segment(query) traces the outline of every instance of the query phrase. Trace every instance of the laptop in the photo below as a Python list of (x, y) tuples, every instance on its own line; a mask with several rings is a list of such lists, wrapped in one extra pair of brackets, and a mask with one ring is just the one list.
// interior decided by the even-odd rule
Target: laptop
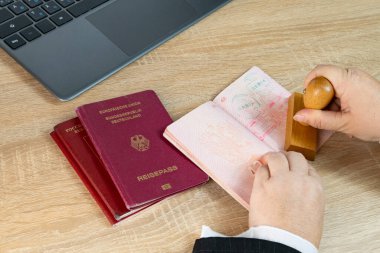
[(122, 68), (132, 62), (225, 4), (231, 0), (0, 0), (0, 44), (2, 48), (32, 74), (52, 93), (61, 100), (66, 101), (74, 98)]

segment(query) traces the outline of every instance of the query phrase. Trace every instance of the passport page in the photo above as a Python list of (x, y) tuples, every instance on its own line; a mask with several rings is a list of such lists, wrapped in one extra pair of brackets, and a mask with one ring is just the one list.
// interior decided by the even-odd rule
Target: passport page
[(246, 128), (225, 112), (215, 103), (210, 101), (200, 106), (172, 124), (166, 129), (164, 135), (167, 139), (205, 172), (243, 206), (248, 209), (253, 180), (253, 176), (248, 168), (249, 159), (254, 155), (259, 157), (268, 152), (273, 150), (264, 143), (260, 141)]
[(213, 101), (217, 104), (230, 115), (238, 121), (244, 126), (261, 141), (265, 143), (276, 151), (283, 150), (285, 139), (285, 134), (288, 98), (292, 95), (283, 87), (257, 67), (253, 67), (230, 85), (217, 96)]

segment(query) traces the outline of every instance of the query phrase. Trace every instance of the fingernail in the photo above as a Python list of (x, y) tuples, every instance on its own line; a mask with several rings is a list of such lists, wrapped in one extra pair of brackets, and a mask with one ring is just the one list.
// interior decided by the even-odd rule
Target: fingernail
[(296, 121), (300, 122), (304, 122), (306, 119), (307, 118), (303, 115), (297, 114), (295, 115), (294, 115), (293, 119)]
[(294, 115), (293, 119), (299, 123), (304, 126), (308, 126), (308, 124), (304, 121), (306, 121), (306, 117), (303, 115), (297, 114), (295, 115)]
[(258, 169), (262, 166), (261, 162), (257, 161), (255, 161), (250, 167), (251, 173), (254, 174), (256, 173)]

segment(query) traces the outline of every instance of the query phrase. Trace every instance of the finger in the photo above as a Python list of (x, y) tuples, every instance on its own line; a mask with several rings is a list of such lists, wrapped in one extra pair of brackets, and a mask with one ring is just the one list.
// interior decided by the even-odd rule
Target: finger
[(252, 155), (248, 162), (248, 163), (250, 166), (254, 164), (259, 161), (261, 157), (256, 155)]
[(328, 106), (326, 110), (338, 112), (339, 111), (341, 111), (341, 104), (340, 99), (336, 99), (338, 98), (334, 99), (333, 100)]
[(260, 161), (255, 161), (251, 162), (248, 168), (251, 172), (254, 175), (256, 172), (262, 165)]
[(315, 169), (310, 164), (308, 167), (308, 175), (315, 178), (319, 181), (321, 181), (321, 178)]
[(336, 112), (332, 111), (327, 111), (308, 109), (304, 109), (296, 113), (297, 114), (293, 118), (294, 120), (304, 124), (309, 125), (315, 128), (328, 130), (339, 131), (344, 132), (349, 121), (348, 120), (347, 114), (340, 111)]
[[(261, 166), (256, 170), (254, 178), (254, 185), (260, 185), (261, 182), (262, 183), (266, 182), (270, 177), (269, 170), (267, 166)], [(259, 184), (257, 184), (258, 182)]]
[(289, 166), (288, 161), (284, 153), (278, 152), (270, 152), (263, 157), (261, 162), (269, 168), (270, 177), (277, 176), (289, 172)]
[(307, 161), (304, 156), (300, 153), (290, 151), (292, 152), (287, 152), (286, 155), (288, 160), (289, 166), (290, 171), (291, 171), (305, 175), (307, 175), (309, 170), (309, 166)]
[(343, 68), (333, 65), (319, 65), (313, 69), (306, 77), (304, 83), (304, 87), (306, 88), (311, 81), (313, 79), (317, 77), (322, 76), (329, 80), (334, 87), (335, 92), (336, 96), (340, 98), (343, 93), (343, 92), (345, 85), (344, 81), (346, 80), (347, 72), (347, 70)]

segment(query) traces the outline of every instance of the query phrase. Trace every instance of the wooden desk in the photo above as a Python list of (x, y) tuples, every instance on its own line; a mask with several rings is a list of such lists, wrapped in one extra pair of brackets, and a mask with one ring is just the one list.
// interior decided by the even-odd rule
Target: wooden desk
[[(350, 1), (268, 1), (237, 0), (105, 81), (73, 101), (62, 103), (51, 96), (35, 79), (4, 52), (0, 51), (0, 253), (56, 252), (191, 252), (194, 240), (199, 237), (201, 225), (206, 224), (221, 232), (232, 235), (247, 229), (248, 212), (213, 182), (170, 198), (123, 222), (118, 227), (110, 227), (106, 219), (59, 150), (49, 137), (49, 133), (55, 124), (75, 116), (74, 109), (80, 105), (148, 89), (155, 90), (174, 119), (178, 118), (214, 96), (253, 65), (257, 65), (291, 91), (300, 90), (305, 76), (316, 64), (327, 63), (360, 67), (380, 79), (380, 5), (378, 0)], [(326, 217), (321, 252), (331, 253), (354, 252), (380, 252), (380, 145), (352, 140), (341, 134), (336, 134), (323, 148), (313, 164), (323, 177), (327, 195)]]

